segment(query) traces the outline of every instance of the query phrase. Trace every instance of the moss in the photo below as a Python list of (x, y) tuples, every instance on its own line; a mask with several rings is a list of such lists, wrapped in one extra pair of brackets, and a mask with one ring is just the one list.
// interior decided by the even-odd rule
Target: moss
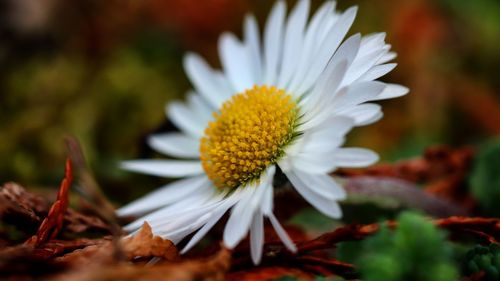
[(474, 161), (474, 164), (470, 179), (471, 192), (478, 201), (482, 210), (489, 215), (500, 216), (500, 210), (497, 206), (497, 203), (500, 199), (500, 140), (496, 139), (480, 147), (479, 151)]
[(457, 270), (452, 261), (451, 245), (446, 241), (444, 232), (438, 229), (430, 222), (420, 215), (414, 213), (404, 212), (398, 218), (398, 227), (393, 231), (384, 226), (381, 229), (376, 235), (368, 238), (362, 242), (362, 249), (363, 253), (355, 263), (358, 267), (363, 280), (368, 281), (408, 281), (412, 280), (419, 281), (453, 281), (457, 280)]

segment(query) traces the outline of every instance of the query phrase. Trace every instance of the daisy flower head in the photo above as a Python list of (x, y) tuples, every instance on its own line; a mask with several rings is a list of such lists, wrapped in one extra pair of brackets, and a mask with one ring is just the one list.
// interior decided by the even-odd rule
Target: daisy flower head
[(251, 14), (245, 18), (242, 41), (230, 33), (223, 34), (219, 41), (219, 54), (223, 70), (214, 70), (197, 54), (187, 54), (184, 61), (185, 70), (194, 87), (188, 94), (187, 103), (173, 102), (168, 105), (166, 111), (168, 117), (181, 131), (154, 135), (149, 138), (149, 145), (156, 150), (177, 159), (153, 160), (133, 160), (122, 163), (125, 169), (152, 175), (179, 179), (119, 209), (118, 215), (143, 216), (125, 228), (129, 231), (137, 230), (145, 220), (152, 226), (154, 232), (177, 243), (190, 234), (195, 233), (182, 251), (185, 252), (197, 243), (226, 213), (230, 212), (223, 234), (224, 244), (231, 249), (249, 234), (251, 257), (256, 264), (261, 260), (264, 237), (264, 219), (268, 219), (279, 237), (290, 251), (296, 251), (295, 246), (273, 213), (273, 180), (279, 168), (299, 194), (319, 211), (332, 218), (342, 217), (338, 201), (346, 198), (345, 190), (328, 174), (340, 167), (363, 167), (378, 161), (377, 154), (367, 149), (342, 147), (346, 134), (354, 127), (373, 123), (382, 117), (381, 106), (368, 102), (402, 96), (409, 91), (403, 86), (374, 81), (393, 69), (397, 64), (388, 62), (396, 57), (385, 42), (383, 32), (362, 37), (359, 33), (345, 39), (358, 9), (353, 7), (343, 12), (336, 11), (334, 2), (327, 1), (309, 17), (310, 0), (300, 0), (286, 17), (286, 2), (278, 0), (273, 6), (261, 37), (255, 18)]

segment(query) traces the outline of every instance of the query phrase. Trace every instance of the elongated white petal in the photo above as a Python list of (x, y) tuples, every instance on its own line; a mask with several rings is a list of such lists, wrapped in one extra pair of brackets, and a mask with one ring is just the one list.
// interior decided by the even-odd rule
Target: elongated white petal
[(296, 90), (300, 86), (305, 75), (311, 64), (312, 58), (315, 54), (315, 47), (317, 47), (317, 42), (322, 41), (318, 39), (320, 28), (324, 26), (324, 22), (328, 15), (333, 9), (335, 3), (331, 1), (326, 1), (318, 10), (314, 15), (311, 20), (307, 27), (305, 34), (303, 46), (300, 56), (298, 60), (299, 62), (296, 68), (297, 70), (294, 75), (292, 79), (288, 88), (289, 92), (297, 95)]
[(364, 167), (372, 164), (378, 161), (379, 158), (377, 154), (370, 150), (362, 148), (339, 148), (333, 155), (335, 162), (338, 167)]
[(382, 64), (390, 61), (396, 58), (397, 56), (398, 55), (394, 52), (389, 52), (383, 56), (378, 62), (380, 64)]
[(263, 214), (258, 210), (257, 210), (253, 218), (252, 223), (250, 229), (250, 245), (252, 261), (257, 265), (261, 260), (264, 241), (263, 217)]
[[(359, 34), (355, 34), (346, 40), (339, 48), (328, 63), (325, 70), (323, 72), (318, 78), (312, 91), (311, 96), (315, 96), (318, 97), (313, 105), (313, 109), (319, 106), (323, 107), (335, 96), (336, 90), (341, 86), (341, 81), (345, 80), (346, 72), (356, 56), (360, 45), (361, 37)], [(316, 109), (315, 112), (321, 111), (321, 109)], [(317, 93), (323, 93), (318, 95)]]
[(315, 174), (319, 174), (328, 173), (334, 171), (338, 167), (335, 160), (332, 156), (332, 152), (327, 153), (314, 154), (310, 153), (299, 153), (295, 155), (283, 158), (280, 162), (280, 167), (284, 170), (291, 168), (297, 169), (301, 171)]
[(361, 50), (360, 50), (362, 54), (378, 49), (382, 48), (385, 44), (384, 41), (386, 36), (386, 32), (381, 32), (379, 33), (375, 33), (367, 35), (363, 37)]
[(207, 123), (213, 118), (211, 113), (217, 109), (214, 108), (208, 103), (206, 101), (203, 97), (196, 93), (192, 91), (191, 91), (187, 93), (188, 99), (187, 101), (189, 109), (202, 120), (204, 120), (206, 124)]
[(151, 175), (165, 177), (180, 177), (196, 175), (202, 174), (204, 172), (200, 161), (176, 160), (131, 160), (122, 162), (121, 167), (127, 170)]
[(384, 64), (375, 66), (373, 67), (360, 77), (357, 81), (369, 81), (377, 79), (385, 75), (394, 69), (397, 65), (396, 63), (387, 63), (389, 64)]
[(386, 88), (373, 100), (378, 100), (389, 99), (398, 97), (406, 95), (409, 91), (410, 90), (406, 87), (396, 84), (387, 84)]
[(331, 28), (326, 38), (320, 43), (321, 47), (309, 69), (298, 91), (301, 92), (307, 91), (313, 84), (324, 69), (332, 56), (342, 41), (353, 22), (357, 11), (357, 7), (351, 7), (341, 17)]
[(281, 61), (282, 55), (283, 40), (286, 5), (283, 0), (277, 0), (268, 19), (264, 33), (264, 64), (265, 68), (264, 77), (264, 83), (273, 85), (277, 78), (279, 65)]
[(338, 112), (338, 114), (351, 117), (353, 119), (356, 126), (360, 126), (367, 125), (379, 120), (383, 116), (380, 105), (376, 104), (368, 103), (364, 103), (366, 104), (357, 105)]
[[(140, 218), (124, 227), (125, 231), (132, 231), (140, 228), (144, 221), (146, 221), (154, 228), (160, 225), (164, 225), (166, 223), (174, 223), (179, 221), (179, 215), (191, 212), (193, 210), (198, 210), (201, 206), (214, 199), (214, 194), (213, 189), (207, 188), (209, 185), (203, 185), (195, 192), (191, 193), (191, 195), (184, 197), (173, 203), (152, 212)], [(173, 220), (174, 217), (177, 220)]]
[(260, 182), (253, 183), (246, 187), (240, 187), (245, 189), (242, 192), (241, 199), (232, 210), (228, 221), (224, 230), (223, 239), (227, 247), (232, 248), (236, 246), (246, 235), (250, 227), (254, 215), (261, 209), (265, 203), (266, 190), (272, 189), (271, 183), (275, 173), (275, 166), (271, 166), (267, 170), (261, 177)]
[(227, 198), (218, 206), (214, 210), (207, 221), (200, 230), (198, 230), (181, 252), (181, 254), (185, 253), (188, 251), (203, 238), (206, 234), (220, 219), (228, 210), (230, 208), (239, 200), (239, 193), (233, 194)]
[(297, 171), (292, 172), (303, 181), (302, 182), (308, 186), (308, 188), (320, 196), (330, 200), (340, 200), (345, 199), (346, 193), (342, 186), (335, 181), (330, 175), (326, 174), (311, 174)]
[(342, 216), (341, 210), (336, 201), (331, 199), (326, 198), (313, 191), (305, 181), (295, 173), (291, 171), (285, 173), (288, 178), (292, 183), (296, 190), (312, 205), (319, 211), (328, 216), (334, 218), (338, 218)]
[(336, 93), (337, 88), (345, 75), (347, 68), (347, 61), (343, 60), (334, 66), (332, 70), (327, 69), (324, 74), (329, 76), (329, 78), (322, 88), (314, 89), (311, 95), (304, 100), (304, 115), (303, 120), (305, 120), (301, 127), (302, 130), (306, 130), (320, 124), (330, 116), (332, 112), (331, 107), (340, 92)]
[(197, 244), (220, 219), (228, 209), (224, 209), (226, 210), (220, 210), (212, 216), (208, 222), (198, 231), (196, 233), (191, 239), (187, 245), (182, 249), (181, 254), (183, 254), (190, 250), (193, 246)]
[(158, 151), (165, 154), (177, 157), (186, 158), (199, 158), (199, 140), (181, 133), (172, 132), (172, 133), (159, 134), (148, 137), (148, 142), (149, 146)]
[(289, 250), (294, 253), (298, 251), (295, 245), (274, 215), (275, 214), (271, 213), (268, 216), (269, 219), (278, 236)]
[(264, 188), (262, 199), (261, 208), (262, 213), (266, 215), (272, 212), (273, 206), (273, 188), (270, 187), (272, 186), (268, 186), (268, 188)]
[(304, 30), (309, 12), (310, 0), (300, 0), (292, 11), (288, 19), (285, 32), (283, 51), (283, 59), (277, 84), (281, 88), (286, 86), (291, 78), (295, 70), (298, 63), (298, 58), (302, 49), (304, 33)]
[(364, 82), (356, 83), (347, 87), (347, 91), (339, 92), (340, 93), (336, 96), (332, 106), (339, 112), (346, 107), (357, 105), (369, 101), (376, 100), (386, 87), (386, 84), (381, 82), (375, 81), (368, 81)]
[(311, 153), (315, 154), (329, 152), (343, 144), (345, 134), (353, 127), (355, 123), (354, 119), (346, 116), (333, 116), (318, 126), (317, 126), (305, 132), (301, 139), (296, 142), (303, 142), (299, 152), (306, 154)]
[(244, 29), (245, 43), (246, 43), (249, 59), (250, 65), (252, 69), (253, 75), (253, 80), (255, 84), (262, 84), (262, 61), (261, 48), (258, 27), (257, 21), (253, 15), (249, 15), (245, 17)]
[(253, 74), (251, 71), (248, 53), (243, 44), (231, 33), (225, 33), (220, 37), (219, 44), (219, 53), (224, 71), (233, 86), (235, 92), (239, 93), (253, 86), (255, 82), (253, 79)]
[(188, 134), (194, 137), (199, 137), (203, 136), (204, 129), (207, 123), (203, 120), (199, 118), (190, 111), (183, 103), (177, 102), (172, 102), (168, 104), (166, 109), (166, 113), (169, 118), (179, 129)]
[(376, 50), (366, 54), (356, 57), (349, 70), (346, 75), (345, 79), (341, 85), (342, 86), (348, 85), (357, 80), (369, 70), (373, 67), (386, 51), (382, 49)]
[(190, 53), (185, 56), (184, 61), (184, 66), (186, 73), (193, 84), (197, 92), (204, 96), (205, 99), (215, 108), (219, 108), (222, 103), (232, 94), (231, 90), (221, 78), (219, 73), (211, 69), (209, 65), (199, 55)]
[(254, 211), (251, 206), (252, 196), (254, 192), (254, 187), (247, 187), (247, 190), (245, 190), (245, 195), (243, 195), (241, 200), (235, 206), (232, 210), (230, 217), (228, 221), (224, 230), (223, 237), (224, 242), (227, 247), (231, 249), (235, 247), (244, 237), (249, 230), (251, 221), (253, 217)]
[(189, 195), (193, 192), (195, 192), (201, 187), (209, 181), (205, 176), (198, 176), (175, 181), (168, 184), (143, 197), (128, 204), (117, 210), (117, 214), (120, 216), (124, 216), (144, 213), (175, 202)]

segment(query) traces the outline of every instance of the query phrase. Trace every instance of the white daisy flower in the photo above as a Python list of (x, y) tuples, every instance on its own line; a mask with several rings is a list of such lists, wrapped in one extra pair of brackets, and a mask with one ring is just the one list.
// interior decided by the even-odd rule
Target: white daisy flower
[(159, 152), (183, 160), (133, 160), (122, 163), (125, 169), (157, 176), (182, 178), (118, 210), (118, 215), (145, 215), (126, 227), (128, 231), (137, 230), (145, 220), (151, 225), (155, 233), (177, 243), (191, 233), (196, 232), (181, 252), (186, 252), (200, 240), (227, 211), (231, 210), (223, 235), (224, 244), (232, 249), (250, 232), (251, 257), (256, 264), (261, 260), (264, 237), (263, 224), (265, 217), (269, 220), (279, 237), (290, 251), (297, 251), (295, 246), (273, 213), (273, 178), (278, 167), (302, 196), (322, 213), (332, 218), (340, 218), (342, 213), (337, 202), (345, 198), (345, 190), (328, 174), (340, 167), (364, 167), (377, 161), (377, 154), (364, 148), (342, 148), (345, 136), (353, 127), (373, 123), (382, 117), (381, 106), (366, 102), (402, 96), (409, 91), (403, 86), (373, 81), (392, 70), (397, 64), (388, 62), (396, 57), (384, 40), (385, 34), (380, 33), (362, 37), (356, 34), (343, 41), (355, 17), (357, 8), (353, 7), (342, 13), (335, 11), (335, 2), (325, 2), (308, 22), (310, 0), (300, 0), (287, 18), (285, 1), (276, 2), (267, 21), (261, 44), (257, 22), (251, 14), (244, 21), (244, 37), (242, 41), (229, 32), (221, 36), (218, 47), (223, 70), (214, 70), (197, 54), (187, 54), (184, 63), (185, 69), (194, 87), (194, 91), (189, 93), (187, 103), (173, 102), (166, 107), (167, 116), (181, 131), (154, 135), (149, 138), (149, 145)]

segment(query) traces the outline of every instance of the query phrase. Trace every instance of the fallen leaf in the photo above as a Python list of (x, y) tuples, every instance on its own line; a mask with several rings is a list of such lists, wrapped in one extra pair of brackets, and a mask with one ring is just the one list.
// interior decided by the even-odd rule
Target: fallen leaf
[(89, 265), (94, 263), (109, 264), (116, 262), (115, 249), (118, 246), (121, 253), (128, 261), (132, 261), (139, 257), (144, 260), (148, 260), (152, 258), (161, 258), (165, 261), (173, 261), (178, 259), (179, 255), (176, 246), (169, 240), (153, 235), (151, 227), (145, 222), (137, 235), (124, 237), (119, 240), (116, 246), (111, 239), (102, 240), (88, 247), (75, 251), (58, 258), (57, 261), (68, 264), (69, 266), (74, 265), (78, 267), (84, 264)]
[(177, 249), (173, 243), (169, 240), (164, 239), (158, 236), (154, 236), (151, 228), (149, 224), (145, 222), (137, 235), (126, 237), (121, 240), (122, 245), (122, 249), (125, 255), (130, 259), (137, 257), (157, 257), (162, 258), (169, 261), (174, 260), (178, 258), (178, 253)]
[(68, 272), (47, 280), (48, 281), (64, 281), (68, 280), (77, 281), (108, 281), (112, 280), (131, 281), (187, 281), (202, 280), (213, 281), (224, 280), (225, 273), (228, 271), (231, 263), (231, 254), (229, 250), (223, 248), (214, 256), (205, 259), (189, 260), (178, 262), (163, 263), (158, 265), (146, 266), (123, 263), (112, 265), (103, 265), (98, 262), (88, 266), (84, 267), (79, 266)]
[(7, 183), (0, 187), (0, 219), (20, 223), (19, 219), (23, 222), (36, 223), (40, 221), (39, 215), (48, 211), (48, 204), (45, 199), (40, 196), (25, 191), (25, 189), (18, 184), (10, 182), (12, 183)]
[(281, 266), (271, 266), (267, 267), (258, 267), (249, 269), (244, 271), (232, 272), (228, 273), (225, 278), (226, 281), (250, 281), (269, 280), (278, 279), (284, 277), (288, 277), (295, 278), (299, 280), (314, 280), (314, 275), (310, 273), (297, 268)]
[(66, 213), (65, 218), (64, 225), (65, 231), (76, 233), (81, 233), (87, 231), (101, 231), (107, 233), (111, 233), (110, 226), (101, 219), (95, 216), (87, 215), (69, 208)]

